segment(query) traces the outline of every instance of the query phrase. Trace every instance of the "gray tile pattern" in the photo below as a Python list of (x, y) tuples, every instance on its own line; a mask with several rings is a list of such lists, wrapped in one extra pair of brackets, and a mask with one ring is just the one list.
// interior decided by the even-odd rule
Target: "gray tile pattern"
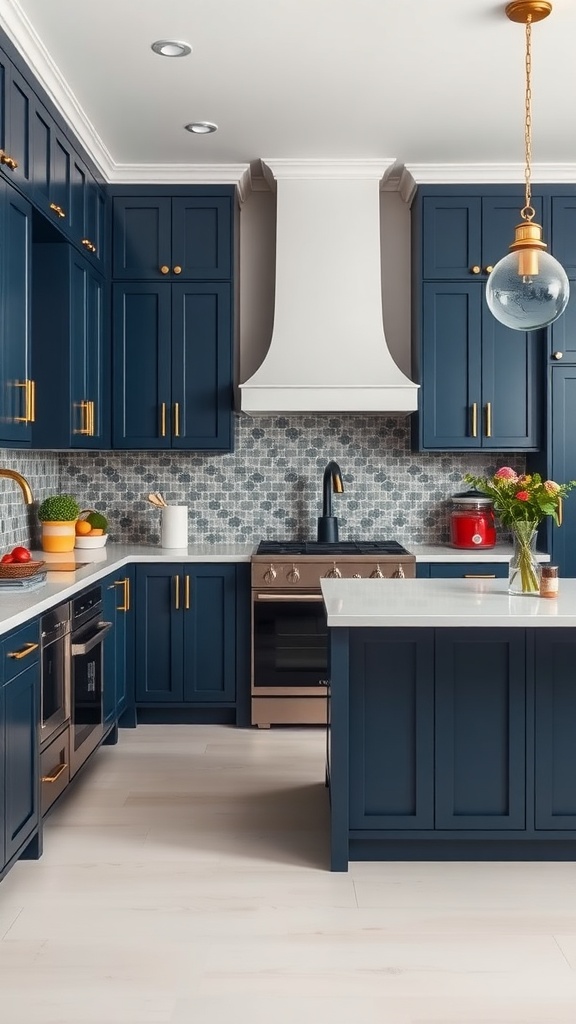
[(49, 494), (58, 493), (60, 489), (60, 457), (57, 453), (8, 449), (0, 449), (0, 467), (17, 470), (29, 481), (35, 501), (32, 507), (25, 506), (21, 490), (17, 484), (11, 480), (0, 478), (0, 539), (1, 553), (18, 543), (31, 544), (35, 547), (40, 547), (39, 526), (36, 513), (40, 502)]

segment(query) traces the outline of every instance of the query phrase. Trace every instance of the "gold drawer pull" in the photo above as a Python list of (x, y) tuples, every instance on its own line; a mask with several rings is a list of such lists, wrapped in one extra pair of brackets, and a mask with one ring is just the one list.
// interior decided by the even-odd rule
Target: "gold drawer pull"
[(187, 574), (184, 578), (185, 582), (185, 605), (184, 603), (185, 610), (190, 610), (190, 578)]
[(161, 419), (160, 436), (164, 438), (166, 435), (166, 403), (162, 401), (161, 406)]
[(74, 404), (81, 411), (81, 427), (73, 430), (74, 434), (90, 436), (90, 403), (87, 401), (82, 401)]
[(473, 403), (471, 407), (471, 436), (475, 439), (478, 435), (478, 408), (477, 403)]
[(180, 579), (178, 575), (174, 576), (175, 594), (175, 609), (178, 610), (180, 609)]
[(471, 574), (464, 574), (462, 578), (468, 579), (472, 578), (473, 579), (495, 579), (497, 574), (489, 574), (473, 573)]
[(89, 239), (85, 238), (81, 240), (81, 244), (91, 253), (96, 253), (96, 246)]
[(174, 437), (180, 437), (180, 406), (179, 402), (175, 402), (173, 411), (174, 431)]
[(115, 581), (114, 586), (123, 586), (124, 590), (123, 599), (123, 604), (117, 607), (117, 611), (126, 612), (130, 611), (130, 581), (128, 576), (120, 580)]
[(63, 219), (67, 216), (63, 208), (57, 204), (53, 203), (50, 203), (50, 209), (57, 214), (58, 217)]
[(492, 409), (491, 402), (487, 402), (485, 410), (485, 422), (486, 426), (485, 433), (486, 438), (492, 437)]
[(68, 767), (68, 763), (62, 763), (56, 766), (56, 767), (50, 775), (42, 776), (41, 779), (42, 783), (52, 783), (56, 782), (63, 773)]
[(12, 659), (16, 660), (20, 660), (31, 654), (34, 651), (39, 648), (39, 644), (32, 642), (27, 642), (22, 648), (17, 651), (12, 652), (8, 652), (7, 656)]
[(18, 167), (18, 162), (3, 150), (0, 150), (0, 163), (8, 167), (9, 169), (14, 170)]

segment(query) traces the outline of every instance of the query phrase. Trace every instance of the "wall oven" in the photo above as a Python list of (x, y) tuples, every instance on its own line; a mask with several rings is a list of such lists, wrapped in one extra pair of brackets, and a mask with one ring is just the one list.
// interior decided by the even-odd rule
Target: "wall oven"
[(41, 639), (40, 728), (40, 746), (42, 750), (62, 727), (70, 720), (70, 603), (66, 602), (44, 614), (41, 619), (40, 630)]
[(415, 558), (396, 542), (262, 542), (252, 560), (252, 648), (251, 723), (263, 728), (273, 724), (327, 724), (328, 659), (328, 632), (320, 586), (321, 578), (411, 577), (415, 576)]
[(101, 586), (96, 586), (71, 602), (71, 715), (70, 738), (70, 773), (72, 777), (102, 740), (104, 733), (103, 695), (104, 691), (104, 639), (112, 627), (112, 623), (102, 621), (102, 599)]

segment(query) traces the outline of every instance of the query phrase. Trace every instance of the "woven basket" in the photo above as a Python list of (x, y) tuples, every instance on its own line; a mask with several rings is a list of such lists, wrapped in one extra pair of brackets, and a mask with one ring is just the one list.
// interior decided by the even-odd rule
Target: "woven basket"
[(10, 578), (14, 579), (30, 577), (39, 572), (46, 564), (44, 560), (33, 560), (23, 563), (0, 563), (0, 579), (5, 578)]

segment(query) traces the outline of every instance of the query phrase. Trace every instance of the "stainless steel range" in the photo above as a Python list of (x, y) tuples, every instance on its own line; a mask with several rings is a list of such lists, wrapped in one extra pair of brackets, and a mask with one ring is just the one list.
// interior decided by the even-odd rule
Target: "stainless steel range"
[(252, 673), (251, 690), (252, 724), (267, 728), (272, 724), (325, 724), (327, 715), (328, 659), (328, 636), (320, 583), (321, 578), (402, 578), (415, 576), (415, 557), (394, 541), (352, 542), (293, 542), (273, 541), (261, 543), (252, 559)]

